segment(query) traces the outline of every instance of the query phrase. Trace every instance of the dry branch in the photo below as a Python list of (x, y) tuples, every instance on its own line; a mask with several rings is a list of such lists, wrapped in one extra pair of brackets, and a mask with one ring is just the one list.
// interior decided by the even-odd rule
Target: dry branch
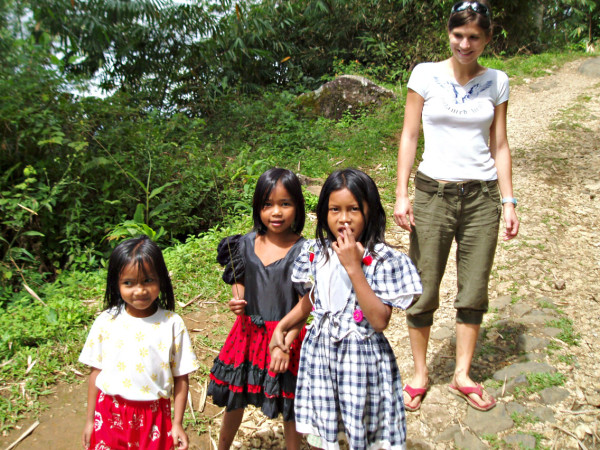
[(22, 441), (34, 430), (40, 425), (39, 421), (36, 421), (14, 442), (4, 450), (10, 450), (20, 443)]

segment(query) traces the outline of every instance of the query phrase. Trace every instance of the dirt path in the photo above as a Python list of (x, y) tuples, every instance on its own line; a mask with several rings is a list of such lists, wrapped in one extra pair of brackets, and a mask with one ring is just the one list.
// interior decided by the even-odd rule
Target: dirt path
[[(518, 213), (522, 222), (519, 238), (513, 242), (499, 245), (491, 283), (492, 311), (487, 315), (472, 372), (479, 379), (500, 380), (486, 384), (499, 398), (499, 407), (483, 416), (477, 415), (445, 390), (453, 371), (454, 336), (452, 300), (455, 294), (456, 275), (451, 260), (442, 288), (443, 306), (436, 315), (428, 361), (433, 385), (420, 412), (408, 415), (409, 448), (486, 448), (491, 444), (500, 448), (538, 446), (553, 448), (578, 448), (577, 439), (588, 448), (600, 448), (599, 412), (600, 400), (600, 362), (595, 352), (600, 342), (597, 322), (600, 315), (600, 179), (600, 80), (577, 74), (581, 61), (568, 64), (545, 77), (512, 87), (509, 108), (509, 138), (514, 157), (514, 184), (519, 203)], [(49, 407), (39, 418), (40, 426), (16, 448), (31, 449), (78, 449), (84, 414), (85, 388), (83, 384), (59, 387), (46, 401)], [(280, 423), (264, 420), (260, 414), (248, 411), (238, 437), (238, 446), (246, 448), (283, 448)], [(501, 375), (505, 369), (534, 363), (539, 366), (524, 366), (523, 372), (535, 372), (543, 365), (565, 376), (561, 386), (550, 387), (548, 393), (526, 391), (528, 380), (516, 375)], [(395, 313), (386, 334), (395, 349), (403, 378), (409, 378), (412, 369), (404, 313)], [(196, 413), (211, 431), (198, 436), (191, 432), (192, 448), (210, 449), (210, 435), (216, 440), (219, 423), (219, 409), (208, 404), (204, 413)], [(213, 329), (224, 318), (213, 305), (187, 318), (188, 328), (200, 330)], [(35, 419), (21, 421), (18, 429), (0, 438), (0, 448), (7, 448)], [(407, 248), (408, 235), (394, 226), (387, 237)], [(214, 357), (214, 351), (199, 343), (198, 352), (207, 363)], [(194, 405), (198, 404), (202, 387), (192, 384)], [(578, 345), (568, 345), (569, 329), (571, 338), (579, 334)], [(227, 323), (217, 333), (222, 335)], [(541, 379), (550, 380), (550, 374)]]

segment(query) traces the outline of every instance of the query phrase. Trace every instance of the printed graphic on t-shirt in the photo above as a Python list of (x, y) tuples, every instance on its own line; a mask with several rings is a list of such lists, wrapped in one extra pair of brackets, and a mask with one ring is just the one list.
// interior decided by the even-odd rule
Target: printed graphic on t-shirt
[(476, 83), (467, 90), (463, 89), (452, 82), (434, 77), (434, 81), (445, 93), (443, 101), (443, 105), (450, 113), (458, 115), (473, 114), (478, 113), (481, 107), (481, 102), (474, 101), (483, 93), (492, 87), (493, 83), (490, 79), (483, 83)]

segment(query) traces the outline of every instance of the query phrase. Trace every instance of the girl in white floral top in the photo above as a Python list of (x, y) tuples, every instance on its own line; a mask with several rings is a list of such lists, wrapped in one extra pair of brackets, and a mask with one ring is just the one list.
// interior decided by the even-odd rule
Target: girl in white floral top
[[(138, 448), (148, 450), (188, 449), (188, 439), (182, 425), (188, 390), (188, 374), (199, 367), (183, 320), (174, 312), (174, 296), (171, 282), (160, 248), (146, 236), (124, 241), (115, 248), (109, 260), (105, 301), (106, 308), (93, 324), (78, 361), (93, 367), (89, 380), (87, 418), (83, 434), (83, 446), (89, 450)], [(171, 421), (171, 396), (174, 396), (174, 417)]]

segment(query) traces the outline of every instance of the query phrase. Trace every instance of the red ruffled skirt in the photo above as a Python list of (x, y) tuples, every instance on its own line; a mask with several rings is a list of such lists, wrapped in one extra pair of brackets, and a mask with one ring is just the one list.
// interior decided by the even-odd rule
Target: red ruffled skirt
[(269, 371), (270, 359), (269, 345), (273, 332), (278, 323), (277, 321), (264, 322), (255, 316), (239, 315), (236, 320), (219, 354), (215, 359), (211, 372), (208, 392), (213, 398), (213, 402), (219, 406), (226, 406), (228, 411), (245, 407), (250, 404), (260, 407), (266, 416), (273, 418), (282, 413), (284, 420), (294, 420), (293, 407), (301, 346), (305, 333), (304, 327), (299, 336), (291, 345), (288, 371), (279, 375)]

